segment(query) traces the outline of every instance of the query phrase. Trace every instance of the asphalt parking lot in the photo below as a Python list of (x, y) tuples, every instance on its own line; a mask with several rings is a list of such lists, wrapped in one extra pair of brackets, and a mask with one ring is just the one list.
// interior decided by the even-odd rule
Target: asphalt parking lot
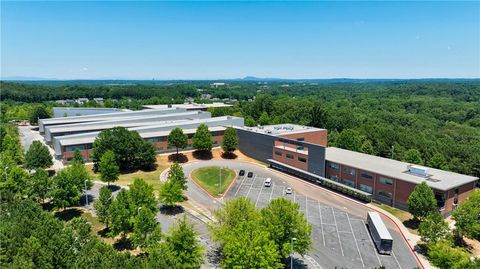
[[(392, 255), (381, 255), (377, 253), (365, 224), (365, 218), (351, 214), (344, 210), (332, 207), (298, 193), (294, 189), (292, 194), (285, 194), (285, 189), (290, 186), (282, 179), (274, 176), (268, 172), (255, 173), (251, 179), (245, 176), (238, 177), (226, 195), (226, 199), (242, 196), (250, 198), (259, 208), (266, 206), (270, 200), (283, 196), (299, 204), (301, 210), (313, 226), (312, 235), (312, 249), (306, 258), (314, 268), (374, 268), (382, 265), (388, 268), (413, 268), (419, 265), (400, 235), (395, 231), (390, 231), (394, 240), (393, 251)], [(272, 177), (272, 187), (265, 187), (263, 183), (267, 177)]]

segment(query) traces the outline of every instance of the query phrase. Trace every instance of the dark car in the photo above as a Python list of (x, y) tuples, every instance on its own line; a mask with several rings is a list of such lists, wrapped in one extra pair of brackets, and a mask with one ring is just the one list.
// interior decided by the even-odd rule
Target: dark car
[(249, 178), (253, 177), (253, 172), (248, 172), (247, 177)]
[(240, 170), (239, 172), (239, 176), (244, 176), (245, 174), (245, 170)]

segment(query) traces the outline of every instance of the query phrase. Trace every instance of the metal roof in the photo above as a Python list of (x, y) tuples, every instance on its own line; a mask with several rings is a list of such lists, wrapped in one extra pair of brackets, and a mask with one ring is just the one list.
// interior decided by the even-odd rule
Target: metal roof
[(375, 212), (371, 211), (367, 213), (375, 226), (375, 228), (379, 235), (381, 239), (389, 240), (393, 240), (391, 235), (387, 228), (386, 227), (378, 212)]
[(300, 125), (294, 124), (277, 124), (275, 125), (270, 125), (251, 127), (243, 127), (243, 129), (254, 132), (267, 134), (276, 136), (279, 135), (285, 135), (298, 133), (302, 133), (315, 131), (326, 130), (314, 127)]
[(362, 170), (371, 172), (382, 175), (386, 177), (397, 179), (416, 184), (420, 184), (421, 182), (425, 182), (431, 187), (435, 189), (444, 191), (461, 186), (468, 183), (472, 183), (478, 180), (478, 178), (453, 172), (426, 167), (427, 171), (427, 176), (422, 176), (409, 172), (409, 167), (411, 164), (395, 160), (342, 149), (333, 147), (328, 147), (326, 150), (325, 160), (332, 162), (342, 164)]
[(163, 109), (171, 107), (176, 108), (183, 108), (188, 110), (197, 109), (204, 109), (212, 107), (214, 108), (221, 107), (230, 107), (234, 105), (232, 105), (218, 102), (213, 102), (215, 103), (206, 104), (188, 103), (182, 104), (162, 105), (145, 105), (142, 107), (152, 109), (158, 109), (162, 108)]

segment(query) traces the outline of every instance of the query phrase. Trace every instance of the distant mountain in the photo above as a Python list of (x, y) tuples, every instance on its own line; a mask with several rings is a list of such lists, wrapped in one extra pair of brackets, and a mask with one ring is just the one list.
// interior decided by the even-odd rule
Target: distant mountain
[(1, 77), (0, 80), (9, 81), (38, 81), (43, 80), (41, 81), (50, 80), (57, 80), (54, 78), (47, 78), (37, 77), (19, 76), (12, 76), (10, 77)]

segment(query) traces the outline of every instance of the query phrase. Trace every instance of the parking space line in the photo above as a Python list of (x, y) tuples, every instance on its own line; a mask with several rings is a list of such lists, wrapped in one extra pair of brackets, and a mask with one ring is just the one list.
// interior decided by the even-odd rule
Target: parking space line
[(273, 185), (272, 188), (269, 199), (269, 203), (271, 201), (274, 189), (276, 185)]
[(257, 176), (256, 174), (253, 179), (253, 180), (252, 184), (251, 184), (249, 189), (246, 195), (247, 199), (248, 197), (248, 196), (254, 184), (255, 180)]
[(338, 233), (348, 234), (352, 234), (352, 232), (348, 231), (338, 231)]
[(397, 258), (396, 259), (396, 254), (395, 256), (394, 252), (392, 248), (392, 254), (396, 262), (400, 269), (402, 269), (402, 268)]
[(334, 221), (336, 229), (337, 235), (339, 242), (342, 255), (343, 257), (344, 255), (343, 249), (339, 234), (338, 230), (338, 226), (336, 220), (333, 208), (331, 208), (333, 217), (334, 219)]
[(323, 222), (321, 210), (321, 206), (319, 202), (317, 201), (319, 213), (320, 215), (320, 224), (322, 233), (322, 237), (323, 245), (326, 246), (325, 242), (325, 238), (323, 226)]
[(348, 214), (346, 213), (344, 213), (347, 217), (348, 222), (352, 233), (354, 238), (355, 244), (361, 260), (362, 264), (362, 265), (365, 269), (365, 265), (360, 251), (359, 248), (355, 234), (353, 231), (353, 228)]
[(366, 225), (365, 221), (362, 220), (363, 225), (365, 230), (366, 230), (367, 234), (368, 238), (369, 236), (369, 241), (370, 241), (373, 248), (376, 256), (379, 262), (380, 266), (383, 266), (378, 255), (377, 250), (372, 240), (371, 239), (370, 233), (369, 232), (366, 226)]
[(306, 202), (305, 209), (305, 213), (307, 221), (308, 223), (308, 198), (309, 197), (305, 196)]
[(264, 185), (263, 183), (257, 196), (257, 198), (255, 204), (255, 208), (257, 206), (259, 198), (261, 194), (264, 187)]
[(238, 193), (242, 186), (245, 180), (246, 176), (243, 176), (243, 178), (240, 184), (240, 185), (237, 190), (234, 196), (236, 197), (238, 194)]
[(294, 200), (293, 198), (294, 204), (296, 201), (296, 193), (295, 195), (296, 192), (295, 191), (293, 192), (293, 196)]

